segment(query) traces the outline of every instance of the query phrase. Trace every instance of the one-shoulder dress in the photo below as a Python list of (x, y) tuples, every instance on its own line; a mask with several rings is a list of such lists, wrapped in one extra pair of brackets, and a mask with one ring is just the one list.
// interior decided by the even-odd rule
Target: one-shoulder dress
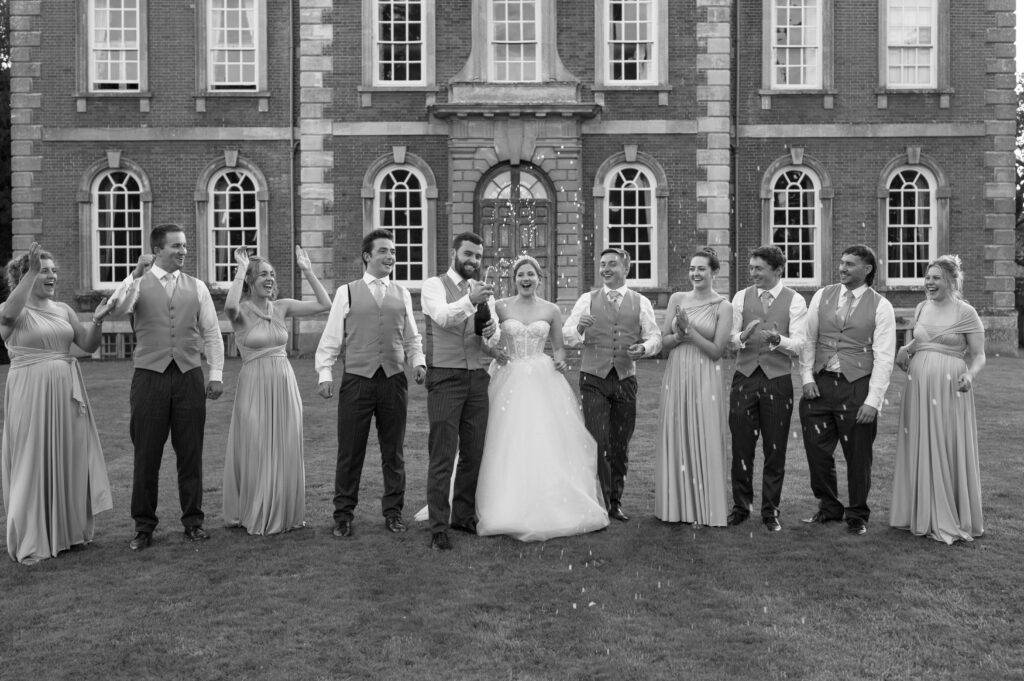
[(7, 520), (6, 547), (13, 560), (33, 564), (77, 545), (90, 542), (94, 535), (94, 515), (112, 508), (111, 493), (100, 441), (78, 362), (69, 354), (75, 331), (63, 313), (25, 305), (6, 342), (12, 360), (5, 389), (5, 414), (2, 444), (2, 484)]

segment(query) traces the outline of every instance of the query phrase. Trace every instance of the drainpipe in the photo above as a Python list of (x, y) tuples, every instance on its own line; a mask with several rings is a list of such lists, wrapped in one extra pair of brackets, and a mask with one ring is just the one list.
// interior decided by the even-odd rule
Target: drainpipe
[(738, 0), (734, 4), (736, 15), (736, 34), (734, 39), (735, 69), (734, 87), (735, 97), (735, 105), (733, 113), (733, 161), (734, 213), (732, 241), (734, 251), (733, 256), (733, 272), (730, 278), (731, 284), (730, 296), (740, 289), (738, 282), (740, 267), (739, 244), (740, 222), (739, 160), (739, 131), (740, 93), (739, 78), (741, 71), (740, 65), (741, 59), (740, 54), (742, 18), (742, 2)]
[[(294, 76), (298, 61), (295, 51), (294, 17), (296, 0), (290, 0), (289, 5), (288, 33), (289, 37), (289, 78), (288, 83), (289, 95), (288, 99), (289, 105), (289, 205), (290, 249), (288, 256), (290, 263), (290, 273), (292, 284), (292, 294), (294, 298), (301, 299), (301, 282), (297, 278), (297, 267), (294, 253), (297, 240), (297, 230), (299, 226), (295, 218), (295, 197), (296, 193), (295, 168), (298, 145), (295, 134), (297, 122), (294, 109), (295, 103), (295, 81)], [(299, 322), (296, 317), (292, 317), (291, 342), (291, 350), (298, 350), (298, 340)]]

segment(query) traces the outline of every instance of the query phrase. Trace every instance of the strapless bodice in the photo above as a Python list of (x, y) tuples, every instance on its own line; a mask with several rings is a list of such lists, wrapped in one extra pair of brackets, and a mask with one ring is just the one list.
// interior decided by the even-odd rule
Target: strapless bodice
[(501, 329), (509, 355), (511, 360), (524, 359), (544, 355), (544, 347), (550, 331), (550, 324), (545, 320), (539, 320), (526, 324), (516, 319), (507, 319), (501, 323)]

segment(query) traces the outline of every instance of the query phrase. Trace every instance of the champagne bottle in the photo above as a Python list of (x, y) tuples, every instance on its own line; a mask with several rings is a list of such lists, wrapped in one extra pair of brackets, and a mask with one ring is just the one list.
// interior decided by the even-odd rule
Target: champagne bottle
[[(477, 305), (474, 315), (474, 331), (476, 335), (482, 335), (483, 329), (491, 319), (491, 314), (487, 299)], [(494, 268), (490, 265), (485, 272), (484, 283), (494, 286)]]

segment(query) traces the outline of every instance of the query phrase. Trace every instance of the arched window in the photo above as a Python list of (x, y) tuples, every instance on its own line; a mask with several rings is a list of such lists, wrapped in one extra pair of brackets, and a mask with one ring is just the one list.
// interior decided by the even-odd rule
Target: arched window
[(889, 177), (886, 219), (886, 279), (889, 286), (918, 285), (924, 276), (928, 263), (936, 257), (938, 252), (938, 234), (935, 195), (936, 180), (924, 167), (903, 167), (898, 169)]
[(251, 174), (241, 168), (229, 168), (217, 172), (210, 181), (209, 191), (208, 227), (210, 240), (209, 257), (209, 280), (215, 284), (230, 285), (234, 272), (234, 249), (243, 246), (249, 247), (251, 253), (263, 255), (260, 234), (260, 213), (257, 182)]
[(424, 189), (426, 183), (418, 171), (411, 167), (388, 167), (378, 174), (375, 184), (373, 214), (374, 228), (388, 229), (393, 233), (396, 250), (396, 260), (393, 272), (393, 280), (406, 285), (414, 282), (418, 285), (427, 275), (427, 204)]
[(632, 266), (630, 277), (631, 283), (638, 286), (655, 286), (658, 279), (655, 234), (657, 222), (656, 183), (652, 174), (639, 165), (625, 165), (613, 169), (606, 181), (606, 203), (604, 248), (622, 248), (630, 255)]
[(94, 288), (106, 288), (115, 286), (130, 274), (143, 251), (145, 238), (142, 184), (138, 178), (129, 171), (118, 169), (103, 172), (96, 176), (92, 184), (91, 195), (91, 219), (93, 242), (92, 278)]
[(778, 172), (772, 182), (770, 214), (769, 242), (781, 248), (787, 257), (784, 276), (788, 286), (816, 286), (820, 284), (821, 240), (820, 181), (809, 169), (801, 167), (789, 167)]

